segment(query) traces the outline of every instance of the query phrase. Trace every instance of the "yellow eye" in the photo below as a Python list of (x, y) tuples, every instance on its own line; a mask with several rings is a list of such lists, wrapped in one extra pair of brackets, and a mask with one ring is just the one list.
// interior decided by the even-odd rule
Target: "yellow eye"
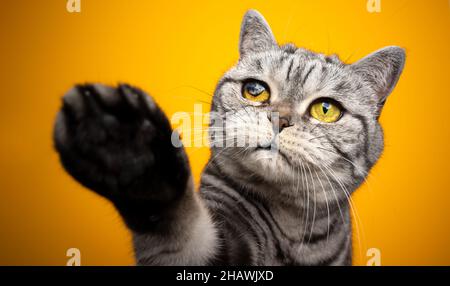
[(270, 97), (270, 93), (262, 83), (256, 81), (246, 82), (243, 88), (243, 97), (248, 100), (255, 102), (264, 102), (268, 101)]
[(340, 108), (334, 103), (330, 100), (325, 99), (317, 101), (311, 106), (310, 111), (311, 116), (318, 120), (323, 122), (328, 123), (336, 122), (340, 117), (342, 112)]

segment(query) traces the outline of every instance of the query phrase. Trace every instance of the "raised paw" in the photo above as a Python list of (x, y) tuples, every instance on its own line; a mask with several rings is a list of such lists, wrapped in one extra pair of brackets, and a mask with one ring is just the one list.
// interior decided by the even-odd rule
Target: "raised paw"
[(115, 88), (98, 84), (85, 84), (74, 87), (63, 98), (63, 105), (57, 116), (54, 133), (55, 146), (60, 155), (61, 162), (67, 171), (83, 185), (114, 201), (133, 200), (139, 200), (159, 202), (170, 201), (182, 193), (185, 188), (190, 175), (187, 159), (183, 149), (174, 147), (171, 141), (172, 130), (169, 121), (162, 111), (149, 96), (139, 89), (128, 85), (122, 84)]

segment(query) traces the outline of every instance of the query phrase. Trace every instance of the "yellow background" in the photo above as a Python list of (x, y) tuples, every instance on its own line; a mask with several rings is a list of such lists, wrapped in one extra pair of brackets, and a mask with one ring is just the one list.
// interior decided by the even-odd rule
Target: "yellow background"
[[(131, 265), (133, 261), (130, 238), (118, 215), (108, 202), (85, 190), (64, 172), (52, 147), (51, 135), (54, 116), (60, 105), (60, 96), (74, 84), (87, 81), (114, 84), (120, 81), (135, 84), (150, 92), (169, 115), (177, 111), (193, 112), (193, 103), (199, 100), (208, 101), (218, 79), (238, 58), (238, 39), (241, 17), (248, 8), (256, 8), (265, 15), (280, 43), (291, 42), (323, 53), (338, 53), (342, 59), (352, 62), (385, 45), (398, 45), (406, 48), (408, 57), (403, 75), (387, 103), (381, 118), (386, 133), (386, 148), (382, 158), (371, 173), (369, 180), (353, 197), (361, 220), (361, 244), (355, 239), (355, 264), (364, 266), (366, 249), (373, 247), (380, 249), (382, 265), (411, 265), (450, 264), (450, 212), (449, 161), (450, 157), (448, 116), (450, 107), (449, 80), (450, 16), (449, 1), (413, 1), (381, 0), (381, 13), (367, 13), (365, 0), (341, 1), (310, 0), (242, 1), (158, 1), (81, 0), (82, 13), (69, 14), (66, 10), (66, 0), (18, 1), (2, 1), (0, 9), (0, 57), (1, 61), (0, 146), (0, 265), (66, 265), (66, 249), (73, 247), (80, 248), (82, 265)], [(188, 152), (197, 182), (209, 154), (207, 148), (190, 148)], [(204, 104), (205, 112), (210, 108)]]

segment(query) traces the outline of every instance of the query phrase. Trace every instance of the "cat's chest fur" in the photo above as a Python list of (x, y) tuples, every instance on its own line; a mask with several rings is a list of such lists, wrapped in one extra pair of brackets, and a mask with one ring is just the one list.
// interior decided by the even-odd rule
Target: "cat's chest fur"
[(279, 243), (283, 251), (284, 259), (283, 264), (306, 265), (334, 265), (351, 264), (351, 232), (350, 219), (347, 208), (341, 206), (341, 211), (333, 212), (326, 211), (310, 206), (308, 212), (306, 209), (295, 211), (283, 209), (276, 206), (269, 210), (275, 220), (272, 222), (278, 224), (277, 235)]
[(222, 246), (219, 252), (220, 260), (219, 264), (270, 265), (346, 265), (351, 264), (351, 233), (350, 220), (347, 208), (343, 206), (340, 210), (331, 212), (309, 206), (309, 211), (286, 206), (278, 203), (263, 202), (245, 194), (233, 180), (227, 178), (215, 170), (206, 169), (202, 178), (201, 193), (207, 205), (219, 231), (222, 242)]

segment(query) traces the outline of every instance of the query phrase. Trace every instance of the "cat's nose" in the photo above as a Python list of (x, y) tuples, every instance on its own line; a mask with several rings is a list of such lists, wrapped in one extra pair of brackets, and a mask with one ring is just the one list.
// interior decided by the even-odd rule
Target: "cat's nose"
[(280, 117), (279, 120), (279, 129), (280, 133), (284, 128), (291, 126), (290, 120), (288, 118), (284, 117)]
[(284, 129), (288, 127), (292, 126), (291, 121), (291, 117), (286, 115), (280, 116), (280, 114), (278, 113), (268, 113), (268, 117), (269, 121), (271, 121), (273, 128), (278, 130), (278, 132), (280, 132)]

